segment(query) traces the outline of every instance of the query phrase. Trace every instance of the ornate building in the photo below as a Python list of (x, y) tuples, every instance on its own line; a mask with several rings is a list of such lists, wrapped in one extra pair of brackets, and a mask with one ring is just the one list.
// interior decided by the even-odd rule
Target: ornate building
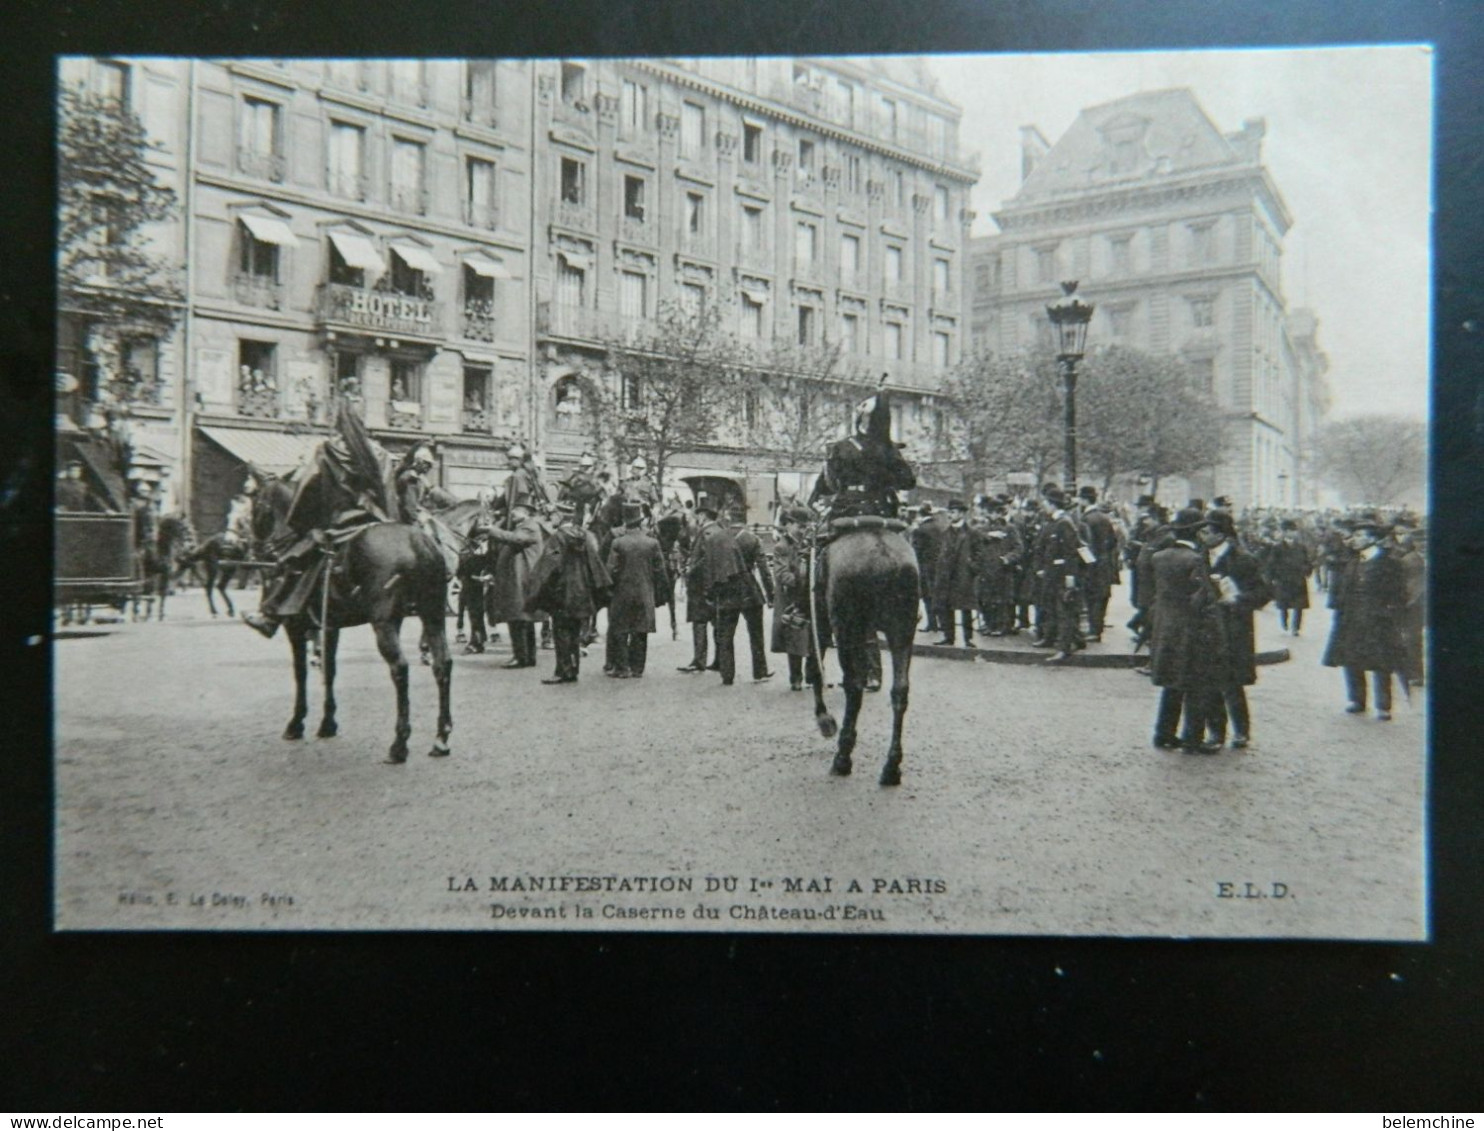
[(1033, 126), (1022, 129), (1022, 185), (995, 215), (1001, 233), (974, 241), (972, 328), (976, 346), (1002, 352), (1050, 344), (1051, 327), (1044, 311), (1065, 278), (1081, 281), (1079, 293), (1098, 306), (1088, 340), (1178, 354), (1208, 384), (1226, 415), (1225, 443), (1213, 472), (1192, 478), (1190, 492), (1207, 498), (1226, 493), (1242, 504), (1312, 503), (1314, 484), (1303, 473), (1303, 454), (1327, 405), (1326, 362), (1316, 343), (1317, 321), (1310, 312), (1288, 312), (1281, 282), (1282, 243), (1293, 219), (1262, 159), (1263, 120), (1248, 120), (1236, 133), (1224, 134), (1210, 121), (1189, 89), (1146, 92), (1086, 109), (1053, 146)]

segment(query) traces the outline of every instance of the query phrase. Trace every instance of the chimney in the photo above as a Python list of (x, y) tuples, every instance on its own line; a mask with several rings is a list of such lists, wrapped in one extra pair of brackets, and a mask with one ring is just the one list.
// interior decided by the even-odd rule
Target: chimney
[(1245, 119), (1241, 130), (1228, 136), (1228, 140), (1234, 147), (1243, 160), (1260, 165), (1262, 144), (1266, 131), (1266, 122), (1264, 118)]
[(1050, 145), (1036, 126), (1021, 126), (1022, 183), (1031, 175), (1043, 155), (1050, 150)]

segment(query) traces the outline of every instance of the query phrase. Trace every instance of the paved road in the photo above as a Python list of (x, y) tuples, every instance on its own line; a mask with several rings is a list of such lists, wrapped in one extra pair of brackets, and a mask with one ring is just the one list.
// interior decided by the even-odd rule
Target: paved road
[(1154, 690), (1129, 670), (1063, 669), (919, 658), (914, 664), (903, 786), (885, 791), (875, 784), (891, 721), (886, 695), (868, 697), (852, 779), (827, 775), (832, 746), (814, 732), (807, 694), (790, 693), (784, 680), (722, 688), (717, 677), (679, 675), (689, 641), (655, 635), (644, 680), (605, 680), (596, 645), (576, 686), (542, 687), (553, 653), (535, 670), (503, 671), (504, 648), (455, 664), (453, 757), (428, 759), (437, 696), (427, 669), (413, 670), (413, 758), (401, 768), (381, 764), (393, 721), (389, 679), (366, 629), (344, 634), (338, 687), (341, 737), (290, 743), (279, 738), (292, 701), (287, 646), (206, 614), (199, 591), (171, 600), (171, 619), (56, 642), (58, 924), (63, 927), (796, 929), (1167, 935), (1418, 938), (1426, 929), (1422, 875), (1425, 705), (1420, 694), (1389, 723), (1344, 715), (1339, 673), (1319, 666), (1328, 619), (1316, 609), (1302, 638), (1278, 636), (1275, 613), (1262, 614), (1262, 647), (1290, 646), (1292, 662), (1263, 668), (1253, 698), (1255, 742), (1249, 750), (1201, 757), (1150, 748)]

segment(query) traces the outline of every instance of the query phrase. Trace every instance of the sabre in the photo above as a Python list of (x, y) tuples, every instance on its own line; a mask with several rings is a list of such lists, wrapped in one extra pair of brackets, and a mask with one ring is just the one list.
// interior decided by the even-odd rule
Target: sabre
[(811, 541), (809, 560), (809, 620), (814, 659), (816, 664), (816, 672), (822, 689), (824, 685), (822, 657), (817, 624), (817, 602), (816, 585), (818, 542), (817, 528)]

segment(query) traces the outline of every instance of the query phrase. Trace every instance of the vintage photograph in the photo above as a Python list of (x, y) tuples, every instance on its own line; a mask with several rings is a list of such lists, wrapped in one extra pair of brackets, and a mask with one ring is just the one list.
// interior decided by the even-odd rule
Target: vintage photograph
[(1427, 573), (1433, 54), (1424, 44), (1379, 47), (1040, 55), (502, 59), (63, 57), (57, 63), (58, 244), (54, 632), (55, 926), (61, 930), (551, 930), (1427, 940)]

